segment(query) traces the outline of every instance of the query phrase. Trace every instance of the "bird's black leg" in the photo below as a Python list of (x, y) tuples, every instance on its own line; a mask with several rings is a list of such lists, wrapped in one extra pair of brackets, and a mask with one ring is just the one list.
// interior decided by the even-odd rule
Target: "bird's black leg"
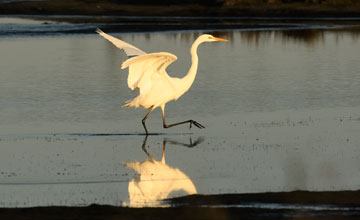
[(154, 109), (155, 108), (151, 108), (150, 110), (142, 120), (142, 123), (146, 133), (147, 136), (148, 134), (148, 130), (147, 130), (145, 122), (148, 117), (150, 114)]
[(188, 123), (190, 124), (190, 128), (191, 128), (193, 124), (194, 125), (199, 128), (201, 129), (206, 127), (197, 122), (193, 120), (189, 120), (185, 121), (172, 124), (168, 125), (166, 124), (165, 119), (165, 114), (164, 110), (162, 110), (163, 126), (164, 128), (168, 128), (179, 125)]
[(146, 154), (151, 160), (151, 161), (155, 161), (155, 160), (146, 149), (146, 144), (148, 136), (149, 135), (146, 135), (144, 140), (143, 143), (142, 148), (143, 150)]

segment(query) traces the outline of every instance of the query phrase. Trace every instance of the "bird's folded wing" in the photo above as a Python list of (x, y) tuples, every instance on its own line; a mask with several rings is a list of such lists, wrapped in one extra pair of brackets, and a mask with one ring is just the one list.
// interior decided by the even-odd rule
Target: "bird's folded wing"
[(150, 90), (152, 85), (152, 81), (159, 77), (167, 75), (166, 72), (166, 68), (173, 62), (178, 58), (174, 55), (166, 52), (162, 52), (156, 53), (147, 54), (131, 58), (122, 63), (122, 69), (129, 67), (128, 84), (129, 88), (133, 90), (139, 88), (141, 93), (145, 93)]
[(117, 47), (123, 50), (125, 50), (124, 51), (128, 57), (131, 57), (146, 54), (145, 52), (139, 49), (132, 45), (125, 42), (110, 35), (105, 33), (101, 30), (100, 29), (96, 29), (96, 32), (112, 43)]

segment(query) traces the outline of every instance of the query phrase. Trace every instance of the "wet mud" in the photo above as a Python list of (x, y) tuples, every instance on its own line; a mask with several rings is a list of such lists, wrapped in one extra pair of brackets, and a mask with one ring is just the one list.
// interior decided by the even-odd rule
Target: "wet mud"
[(19, 219), (23, 220), (32, 219), (141, 219), (246, 219), (250, 220), (261, 219), (308, 219), (315, 220), (320, 219), (325, 220), (342, 219), (358, 219), (360, 216), (360, 191), (322, 192), (296, 191), (292, 192), (270, 193), (238, 194), (212, 195), (193, 195), (164, 201), (172, 206), (165, 208), (134, 208), (110, 206), (92, 205), (85, 207), (47, 207), (25, 208), (4, 208), (0, 209), (0, 215), (1, 219)]

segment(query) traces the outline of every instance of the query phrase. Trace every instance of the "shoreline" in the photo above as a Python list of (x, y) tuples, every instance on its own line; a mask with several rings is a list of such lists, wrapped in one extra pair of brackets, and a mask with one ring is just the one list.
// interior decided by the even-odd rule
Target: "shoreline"
[[(260, 30), (264, 31), (283, 30), (309, 30), (316, 29), (327, 30), (348, 29), (357, 32), (360, 28), (360, 18), (320, 18), (322, 19), (295, 17), (290, 18), (274, 17), (270, 18), (258, 17), (200, 17), (189, 16), (185, 17), (173, 16), (166, 17), (158, 16), (112, 16), (90, 15), (53, 15), (49, 16), (39, 15), (1, 15), (0, 18), (7, 18), (36, 20), (39, 29), (32, 30), (32, 29), (27, 30), (29, 34), (52, 34), (61, 33), (65, 34), (88, 33), (93, 33), (96, 28), (104, 29), (108, 32), (151, 32), (174, 31), (191, 31), (226, 32), (230, 30), (244, 30), (253, 31)], [(66, 24), (59, 29), (54, 28), (59, 25)], [(17, 34), (26, 34), (23, 29), (22, 32)], [(22, 22), (16, 20), (13, 22)], [(66, 25), (69, 25), (67, 29)]]
[[(170, 5), (122, 4), (107, 0), (103, 1), (65, 0), (44, 0), (42, 1), (31, 1), (7, 3), (0, 3), (0, 9), (1, 17), (18, 17), (29, 18), (42, 21), (44, 25), (60, 23), (79, 24), (97, 24), (99, 28), (112, 32), (142, 32), (165, 31), (176, 31), (197, 30), (206, 31), (249, 30), (255, 29), (260, 30), (272, 30), (280, 28), (291, 29), (307, 29), (315, 27), (323, 29), (338, 27), (342, 25), (351, 26), (360, 26), (360, 4), (348, 5), (340, 6), (336, 7), (331, 5), (320, 5), (301, 3), (282, 4), (240, 5), (238, 4), (230, 6), (225, 4), (219, 4), (218, 6), (210, 5), (191, 4), (189, 3)], [(92, 29), (71, 30), (65, 33), (93, 33)]]
[(199, 17), (226, 17), (230, 16), (241, 17), (264, 17), (269, 18), (278, 17), (287, 18), (291, 17), (314, 18), (324, 18), (328, 17), (341, 18), (360, 18), (360, 4), (338, 5), (299, 3), (259, 4), (240, 4), (228, 5), (224, 4), (214, 5), (207, 5), (191, 3), (168, 5), (133, 4), (115, 3), (117, 2), (107, 0), (98, 2), (94, 1), (75, 0), (71, 1), (63, 0), (32, 1), (5, 3), (0, 3), (0, 13), (12, 15), (42, 15), (46, 16), (51, 15), (90, 15), (143, 16), (159, 16), (163, 17), (170, 16), (177, 16), (184, 17), (188, 16)]
[(0, 215), (1, 219), (54, 219), (113, 219), (117, 218), (122, 219), (139, 219), (145, 216), (149, 219), (243, 219), (251, 220), (260, 219), (309, 219), (314, 220), (323, 219), (341, 220), (354, 219), (360, 216), (360, 190), (356, 191), (326, 191), (320, 192), (302, 191), (263, 193), (208, 195), (193, 195), (166, 200), (164, 204), (169, 203), (170, 207), (165, 208), (153, 207), (135, 208), (93, 204), (89, 206), (83, 207), (56, 206), (48, 207), (14, 208), (0, 208)]

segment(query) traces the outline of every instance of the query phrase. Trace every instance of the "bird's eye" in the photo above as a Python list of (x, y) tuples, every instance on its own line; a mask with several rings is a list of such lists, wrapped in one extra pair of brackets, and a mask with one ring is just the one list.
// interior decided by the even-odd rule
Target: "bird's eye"
[(210, 37), (209, 35), (208, 39), (212, 39), (211, 35)]

